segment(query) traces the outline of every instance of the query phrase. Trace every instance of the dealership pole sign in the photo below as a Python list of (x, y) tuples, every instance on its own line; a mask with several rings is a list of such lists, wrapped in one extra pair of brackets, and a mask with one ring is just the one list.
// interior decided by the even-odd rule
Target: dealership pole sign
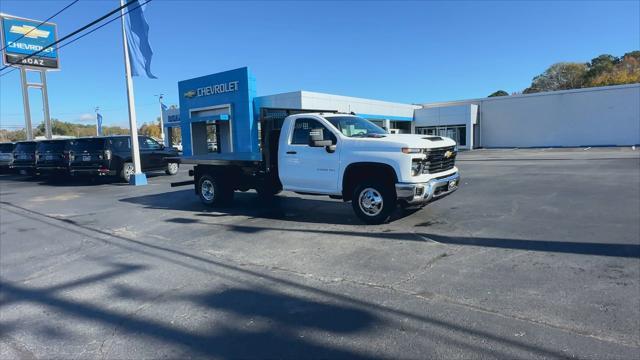
[[(0, 35), (3, 63), (7, 66), (19, 68), (22, 92), (26, 134), (28, 141), (33, 139), (33, 130), (29, 97), (29, 88), (41, 89), (43, 106), (45, 130), (45, 135), (47, 139), (52, 139), (52, 128), (49, 110), (46, 74), (49, 70), (59, 69), (58, 47), (54, 45), (57, 40), (57, 29), (55, 24), (17, 17), (4, 14), (0, 14)], [(27, 82), (27, 71), (32, 72), (38, 72), (40, 76), (40, 82)]]
[(59, 69), (59, 63), (57, 46), (53, 45), (57, 40), (57, 29), (55, 24), (51, 23), (43, 23), (39, 21), (3, 15), (2, 16), (2, 37), (3, 61), (5, 65), (14, 66), (28, 66), (37, 68), (54, 69)]

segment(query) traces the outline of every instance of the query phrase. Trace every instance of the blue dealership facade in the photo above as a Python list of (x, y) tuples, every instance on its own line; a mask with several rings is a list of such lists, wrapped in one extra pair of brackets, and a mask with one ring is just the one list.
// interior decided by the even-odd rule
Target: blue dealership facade
[[(244, 154), (249, 158), (254, 154), (259, 153), (259, 121), (264, 118), (283, 117), (288, 114), (300, 111), (351, 112), (398, 132), (412, 132), (411, 124), (413, 113), (419, 106), (312, 92), (300, 91), (258, 97), (256, 93), (256, 81), (248, 68), (246, 67), (181, 81), (177, 84), (180, 98), (179, 109), (165, 115), (164, 122), (167, 134), (172, 134), (172, 128), (180, 127), (184, 154), (188, 156), (205, 154), (214, 151), (224, 153), (232, 152), (240, 156)], [(175, 114), (179, 111), (179, 119)]]

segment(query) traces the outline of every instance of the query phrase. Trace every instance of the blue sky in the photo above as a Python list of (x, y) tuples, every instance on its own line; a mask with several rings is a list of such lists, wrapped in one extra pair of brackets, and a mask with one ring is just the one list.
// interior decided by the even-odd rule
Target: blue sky
[[(563, 61), (585, 62), (602, 53), (618, 55), (640, 48), (640, 1), (496, 2), (404, 2), (362, 1), (348, 2), (238, 1), (230, 2), (153, 0), (146, 11), (154, 54), (152, 70), (159, 79), (134, 78), (139, 123), (156, 119), (159, 111), (155, 94), (164, 93), (166, 104), (178, 104), (177, 81), (249, 65), (257, 80), (258, 96), (296, 90), (314, 91), (400, 102), (415, 103), (483, 97), (496, 90), (520, 91), (529, 85), (532, 78), (553, 63)], [(116, 22), (59, 51), (62, 70), (48, 74), (51, 117), (74, 122), (94, 122), (94, 107), (100, 106), (106, 125), (128, 125), (120, 24)], [(59, 35), (63, 36), (118, 6), (119, 0), (81, 1), (56, 18)], [(18, 71), (0, 78), (0, 127), (12, 127), (24, 125)], [(1, 0), (0, 12), (42, 20), (64, 7), (70, 0), (59, 1)], [(34, 124), (42, 120), (37, 94), (33, 92), (32, 103)]]

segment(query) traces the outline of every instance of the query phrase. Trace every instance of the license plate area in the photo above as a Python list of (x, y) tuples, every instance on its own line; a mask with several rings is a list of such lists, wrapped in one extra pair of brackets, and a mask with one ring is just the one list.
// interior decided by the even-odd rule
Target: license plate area
[(45, 159), (46, 161), (50, 161), (53, 160), (53, 155), (45, 155)]
[(91, 155), (83, 155), (82, 157), (82, 161), (89, 162), (87, 161), (91, 161)]

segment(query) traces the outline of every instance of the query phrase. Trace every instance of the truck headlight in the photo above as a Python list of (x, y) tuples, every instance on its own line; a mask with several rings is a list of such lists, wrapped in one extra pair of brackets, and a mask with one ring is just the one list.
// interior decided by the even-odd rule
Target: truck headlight
[(416, 154), (423, 153), (423, 149), (419, 148), (410, 148), (404, 147), (400, 150), (404, 153), (407, 154)]

